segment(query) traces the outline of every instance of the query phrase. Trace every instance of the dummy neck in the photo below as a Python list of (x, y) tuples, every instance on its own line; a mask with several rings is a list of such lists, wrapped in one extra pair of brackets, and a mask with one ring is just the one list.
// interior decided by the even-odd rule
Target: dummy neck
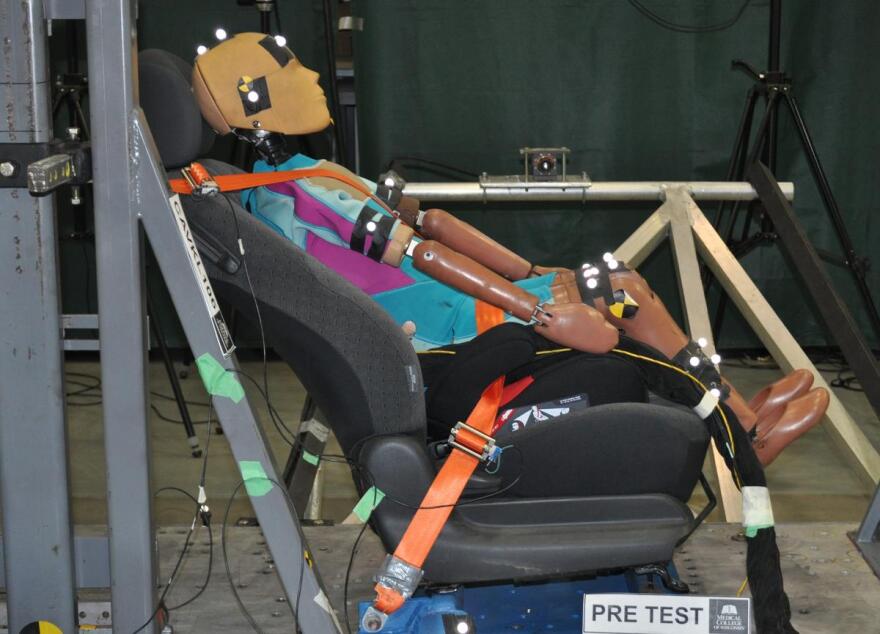
[(268, 164), (272, 166), (277, 166), (288, 160), (291, 156), (286, 147), (286, 141), (282, 135), (274, 132), (254, 131), (249, 139), (253, 144), (260, 158)]

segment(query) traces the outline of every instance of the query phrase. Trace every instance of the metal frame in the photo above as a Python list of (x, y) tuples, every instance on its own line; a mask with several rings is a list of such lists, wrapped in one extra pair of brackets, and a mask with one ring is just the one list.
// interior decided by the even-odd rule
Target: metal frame
[[(874, 484), (880, 477), (880, 456), (849, 414), (698, 206), (695, 200), (756, 200), (760, 195), (750, 183), (732, 182), (603, 182), (597, 182), (589, 189), (566, 192), (543, 190), (536, 188), (485, 191), (476, 183), (407, 183), (403, 193), (423, 200), (438, 201), (529, 201), (533, 202), (581, 200), (606, 201), (663, 201), (662, 205), (614, 252), (616, 257), (635, 269), (666, 239), (670, 238), (686, 322), (686, 328), (693, 338), (707, 338), (709, 352), (715, 352), (712, 331), (699, 265), (701, 259), (709, 268), (783, 371), (806, 367), (815, 375), (814, 385), (829, 388), (831, 401), (826, 415), (832, 435), (858, 473)], [(741, 521), (741, 503), (739, 493), (729, 478), (719, 477), (723, 510), (728, 521)], [(784, 202), (793, 198), (793, 183), (778, 183), (777, 198)], [(718, 474), (727, 473), (722, 458), (713, 448), (714, 463)]]
[[(108, 508), (114, 629), (131, 632), (147, 621), (155, 607), (156, 574), (152, 525), (146, 402), (146, 343), (142, 231), (157, 245), (156, 258), (195, 358), (209, 354), (231, 373), (239, 372), (235, 357), (223, 348), (215, 332), (217, 317), (209, 303), (214, 299), (178, 199), (169, 192), (166, 176), (142, 112), (137, 105), (134, 22), (135, 8), (133, 0), (91, 0), (87, 6), (87, 23), (95, 203), (105, 436), (108, 470)], [(275, 562), (286, 595), (304, 631), (320, 634), (340, 631), (316, 571), (305, 563), (306, 549), (297, 517), (282, 487), (273, 486), (267, 493), (250, 497)], [(246, 396), (237, 403), (227, 397), (213, 396), (213, 403), (237, 462), (257, 461), (270, 480), (280, 482), (268, 443)]]
[[(0, 411), (0, 492), (3, 504), (4, 565), (6, 579), (11, 580), (6, 589), (10, 631), (18, 632), (27, 624), (40, 619), (50, 620), (67, 633), (75, 631), (76, 608), (73, 539), (69, 498), (60, 312), (58, 289), (54, 199), (31, 197), (26, 189), (0, 189), (0, 235), (4, 245), (0, 252)], [(0, 132), (0, 143), (49, 142), (52, 132), (45, 18), (42, 0), (0, 3), (0, 36), (5, 40), (0, 53), (0, 95), (6, 120)]]
[[(144, 235), (163, 247), (155, 254), (194, 355), (211, 354), (228, 372), (239, 372), (236, 360), (215, 334), (215, 328), (225, 328), (191, 234), (178, 198), (169, 191), (165, 173), (138, 103), (134, 0), (50, 1), (47, 16), (40, 0), (0, 4), (0, 33), (13, 45), (2, 48), (7, 80), (0, 86), (11, 124), (1, 140), (22, 143), (48, 140), (50, 133), (45, 22), (56, 14), (86, 19), (90, 92), (104, 422), (107, 466), (110, 580), (114, 631), (133, 632), (149, 621), (156, 607), (157, 568), (155, 559), (147, 404), (147, 338), (143, 263)], [(1, 189), (0, 229), (14, 244), (1, 250), (0, 287), (7, 296), (0, 304), (0, 322), (5, 328), (0, 384), (0, 486), (3, 490), (4, 559), (11, 632), (35, 620), (50, 620), (64, 631), (76, 631), (75, 572), (67, 474), (60, 308), (58, 304), (52, 198), (31, 198), (25, 190)], [(281, 485), (251, 497), (288, 600), (305, 632), (328, 634), (341, 631), (315, 569), (305, 563), (308, 555), (296, 514)], [(246, 397), (237, 402), (218, 395), (212, 399), (236, 460), (257, 462), (270, 481), (280, 482), (267, 441)], [(157, 631), (156, 621), (143, 631)]]

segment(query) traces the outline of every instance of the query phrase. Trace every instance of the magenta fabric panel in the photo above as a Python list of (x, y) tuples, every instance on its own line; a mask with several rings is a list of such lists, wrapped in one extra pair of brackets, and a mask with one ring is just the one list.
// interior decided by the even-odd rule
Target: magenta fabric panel
[(307, 239), (307, 252), (328, 267), (347, 279), (368, 294), (371, 295), (404, 287), (412, 284), (414, 280), (397, 268), (377, 262), (349, 249), (332, 244), (310, 233)]

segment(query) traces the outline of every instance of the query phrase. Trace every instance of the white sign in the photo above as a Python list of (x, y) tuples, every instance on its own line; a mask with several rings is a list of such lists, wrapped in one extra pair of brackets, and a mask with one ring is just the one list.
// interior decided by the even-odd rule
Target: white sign
[(583, 625), (582, 634), (751, 634), (751, 600), (746, 598), (703, 597), (679, 595), (625, 594), (586, 594), (584, 598)]
[(224, 357), (228, 357), (234, 350), (235, 346), (215, 296), (185, 215), (179, 196), (175, 193), (169, 200), (193, 272), (199, 284), (201, 295), (212, 322), (214, 332)]

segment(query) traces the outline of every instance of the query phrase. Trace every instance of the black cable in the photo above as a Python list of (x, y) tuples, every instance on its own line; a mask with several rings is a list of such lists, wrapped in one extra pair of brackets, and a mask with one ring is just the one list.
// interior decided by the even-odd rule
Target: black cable
[(727, 20), (713, 25), (685, 25), (674, 23), (658, 15), (646, 7), (638, 0), (629, 0), (629, 3), (637, 10), (649, 19), (662, 27), (675, 32), (696, 34), (722, 31), (731, 27), (739, 21), (751, 1), (752, 0), (745, 0), (733, 16)]
[(348, 168), (344, 136), (342, 128), (343, 121), (338, 89), (337, 65), (335, 46), (335, 33), (331, 0), (323, 0), (323, 17), (324, 23), (326, 55), (328, 67), (328, 74), (334, 122), (333, 130), (337, 153), (337, 162)]
[[(227, 539), (226, 534), (230, 510), (234, 499), (241, 487), (245, 485), (246, 480), (241, 480), (235, 488), (229, 498), (226, 505), (221, 526), (221, 550), (227, 581), (241, 613), (247, 621), (253, 631), (262, 634), (262, 630), (256, 622), (244, 603), (240, 596), (233, 580), (230, 568), (227, 547)], [(304, 557), (303, 559), (301, 565), (305, 566)], [(283, 492), (284, 487), (280, 487)]]
[[(471, 178), (478, 178), (479, 175), (475, 172), (469, 171), (453, 165), (425, 158), (405, 156), (391, 158), (384, 171), (393, 170), (398, 163), (410, 163), (419, 164), (430, 167), (440, 168), (449, 171), (458, 173)], [(435, 172), (437, 170), (428, 170)]]
[(369, 524), (365, 521), (352, 547), (350, 556), (345, 575), (343, 597), (343, 606), (345, 613), (345, 621), (348, 633), (352, 634), (352, 632), (349, 615), (349, 600), (348, 596), (349, 592), (350, 574), (353, 567), (353, 563), (357, 553), (358, 546)]
[(283, 34), (282, 22), (281, 20), (279, 8), (280, 0), (276, 0), (273, 4), (273, 11), (275, 19), (278, 34)]
[(159, 598), (155, 609), (147, 621), (132, 634), (138, 634), (150, 625), (156, 617), (161, 611), (168, 612), (164, 602), (166, 597), (174, 583), (183, 561), (187, 553), (190, 541), (195, 531), (200, 514), (200, 505), (195, 497), (181, 488), (171, 486), (158, 489), (155, 495), (167, 490), (174, 491), (186, 496), (196, 504), (196, 508), (195, 517), (192, 525), (186, 536), (182, 550), (169, 577), (168, 582)]

